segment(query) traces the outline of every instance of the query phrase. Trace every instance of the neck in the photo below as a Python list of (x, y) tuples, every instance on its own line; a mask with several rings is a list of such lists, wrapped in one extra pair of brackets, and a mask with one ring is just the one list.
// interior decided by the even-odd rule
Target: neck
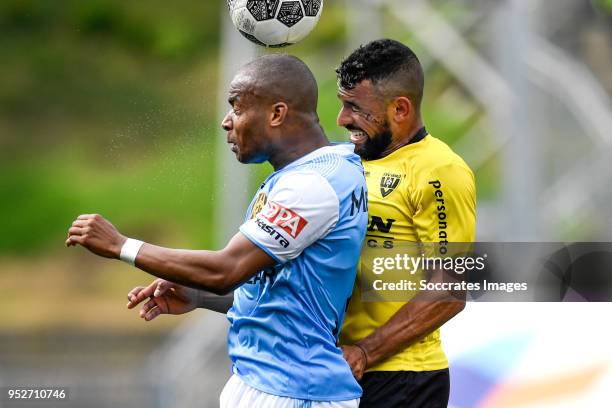
[(422, 120), (419, 119), (407, 132), (403, 132), (403, 136), (402, 136), (397, 139), (392, 141), (389, 145), (383, 152), (381, 155), (381, 158), (386, 156), (392, 153), (400, 148), (405, 146), (410, 143), (417, 134), (423, 127)]
[(293, 138), (289, 139), (287, 137), (287, 143), (279, 148), (272, 154), (270, 156), (268, 160), (273, 167), (275, 171), (279, 170), (288, 164), (322, 147), (327, 146), (330, 144), (327, 138), (320, 127), (311, 131), (298, 134)]

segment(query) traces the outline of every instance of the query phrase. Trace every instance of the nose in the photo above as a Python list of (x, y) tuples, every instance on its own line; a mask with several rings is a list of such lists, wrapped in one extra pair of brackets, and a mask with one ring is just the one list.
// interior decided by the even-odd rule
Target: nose
[(345, 107), (341, 107), (337, 117), (337, 125), (344, 127), (351, 124), (352, 120), (349, 109)]
[(226, 131), (228, 131), (232, 130), (233, 126), (231, 119), (231, 109), (225, 116), (221, 123), (221, 127)]

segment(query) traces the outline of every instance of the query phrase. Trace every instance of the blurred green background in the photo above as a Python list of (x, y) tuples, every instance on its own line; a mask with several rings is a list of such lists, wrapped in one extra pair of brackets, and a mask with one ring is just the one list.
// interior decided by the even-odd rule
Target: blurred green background
[[(0, 266), (2, 329), (40, 330), (52, 326), (118, 326), (127, 319), (127, 313), (115, 313), (131, 286), (151, 280), (143, 274), (100, 261), (80, 250), (67, 250), (62, 244), (68, 226), (79, 213), (103, 213), (130, 235), (145, 236), (163, 244), (207, 246), (213, 242), (214, 223), (211, 212), (214, 159), (210, 152), (216, 133), (215, 93), (218, 71), (217, 62), (220, 2), (178, 1), (170, 7), (163, 1), (142, 3), (115, 1), (15, 1), (0, 3), (0, 83)], [(117, 315), (117, 319), (92, 319), (93, 313)]]
[[(151, 279), (144, 274), (88, 255), (81, 248), (67, 249), (62, 246), (68, 226), (79, 213), (101, 213), (114, 222), (124, 233), (164, 245), (179, 247), (219, 247), (213, 210), (216, 192), (214, 145), (224, 140), (219, 132), (218, 101), (220, 21), (225, 2), (180, 0), (175, 2), (151, 1), (145, 3), (110, 0), (81, 1), (7, 0), (0, 3), (0, 161), (0, 286), (4, 294), (0, 300), (2, 330), (33, 330), (60, 325), (80, 327), (89, 322), (88, 313), (117, 311), (128, 288)], [(320, 117), (330, 139), (343, 140), (344, 136), (334, 123), (338, 108), (334, 70), (345, 47), (343, 3), (327, 2), (321, 21), (308, 40), (286, 50), (310, 62), (309, 55), (324, 60), (325, 64), (312, 63), (320, 84)], [(430, 130), (451, 142), (474, 117), (452, 104), (430, 104), (449, 81), (443, 70), (433, 68), (428, 79), (428, 96), (424, 111)], [(134, 316), (116, 312), (112, 318), (95, 324), (120, 328), (130, 324)], [(254, 171), (253, 187), (271, 168), (263, 164)], [(397, 38), (410, 41), (409, 35), (397, 25)], [(488, 187), (479, 193), (491, 194)]]
[[(112, 220), (125, 234), (172, 247), (217, 248), (222, 245), (213, 209), (224, 182), (217, 177), (216, 143), (225, 143), (218, 108), (221, 68), (221, 19), (226, 11), (225, 1), (178, 0), (172, 4), (157, 0), (144, 3), (113, 0), (75, 1), (7, 0), (0, 2), (0, 271), (0, 331), (25, 330), (91, 324), (88, 313), (107, 310), (114, 317), (95, 324), (122, 329), (129, 326), (135, 316), (119, 311), (126, 292), (134, 285), (149, 282), (150, 277), (120, 264), (100, 260), (79, 248), (66, 249), (63, 244), (68, 226), (79, 213), (100, 213)], [(378, 15), (385, 35), (406, 42), (418, 53), (426, 69), (426, 91), (423, 110), (428, 131), (451, 145), (467, 133), (479, 144), (469, 148), (477, 150), (491, 144), (494, 132), (486, 108), (432, 56), (410, 29), (387, 10)], [(320, 84), (319, 116), (331, 140), (347, 140), (343, 131), (334, 124), (338, 110), (334, 69), (349, 50), (351, 41), (345, 2), (329, 0), (317, 28), (305, 40), (286, 49), (259, 52), (288, 52), (303, 58), (313, 70)], [(594, 28), (610, 26), (610, 1), (598, 0), (582, 6), (554, 34), (553, 39), (591, 67), (608, 91), (612, 90), (609, 67), (610, 31)], [(436, 0), (429, 3), (450, 21), (470, 21), (463, 34), (467, 43), (486, 54), (491, 54), (486, 28), (465, 4)], [(501, 195), (499, 153), (493, 153), (475, 168), (479, 204), (496, 200)], [(570, 236), (586, 236), (599, 226), (591, 220), (566, 218), (556, 225)], [(267, 164), (251, 167), (250, 184), (253, 192), (271, 168)], [(542, 118), (552, 136), (563, 131), (553, 119)], [(555, 172), (559, 165), (553, 162), (543, 164), (543, 171)]]

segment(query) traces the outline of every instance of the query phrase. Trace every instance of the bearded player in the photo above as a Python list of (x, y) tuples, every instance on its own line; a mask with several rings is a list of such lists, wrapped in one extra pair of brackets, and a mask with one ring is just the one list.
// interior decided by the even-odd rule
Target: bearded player
[[(436, 243), (441, 242), (473, 242), (475, 233), (475, 186), (473, 173), (461, 158), (443, 142), (428, 133), (421, 117), (424, 77), (418, 58), (408, 47), (396, 41), (386, 39), (372, 42), (357, 49), (341, 63), (337, 70), (339, 90), (338, 95), (342, 105), (337, 122), (348, 130), (356, 151), (362, 158), (368, 186), (369, 225), (365, 241), (369, 248), (388, 247), (408, 242)], [(464, 299), (457, 299), (454, 294), (440, 292), (424, 300), (418, 297), (407, 303), (393, 302), (363, 302), (360, 286), (356, 283), (348, 308), (340, 339), (345, 356), (364, 391), (360, 407), (446, 407), (449, 399), (449, 377), (448, 362), (441, 346), (439, 327), (464, 308)]]

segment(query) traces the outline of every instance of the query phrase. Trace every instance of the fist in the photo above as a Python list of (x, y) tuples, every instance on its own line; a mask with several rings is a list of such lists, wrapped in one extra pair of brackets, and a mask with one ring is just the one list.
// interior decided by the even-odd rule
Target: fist
[(354, 376), (359, 381), (362, 377), (366, 368), (366, 356), (364, 351), (360, 347), (352, 345), (342, 345), (341, 348), (344, 357), (351, 369)]
[(72, 224), (68, 231), (68, 236), (65, 242), (67, 247), (80, 245), (97, 255), (108, 258), (119, 258), (121, 249), (127, 238), (119, 233), (117, 229), (107, 220), (98, 214), (86, 214), (78, 216)]

